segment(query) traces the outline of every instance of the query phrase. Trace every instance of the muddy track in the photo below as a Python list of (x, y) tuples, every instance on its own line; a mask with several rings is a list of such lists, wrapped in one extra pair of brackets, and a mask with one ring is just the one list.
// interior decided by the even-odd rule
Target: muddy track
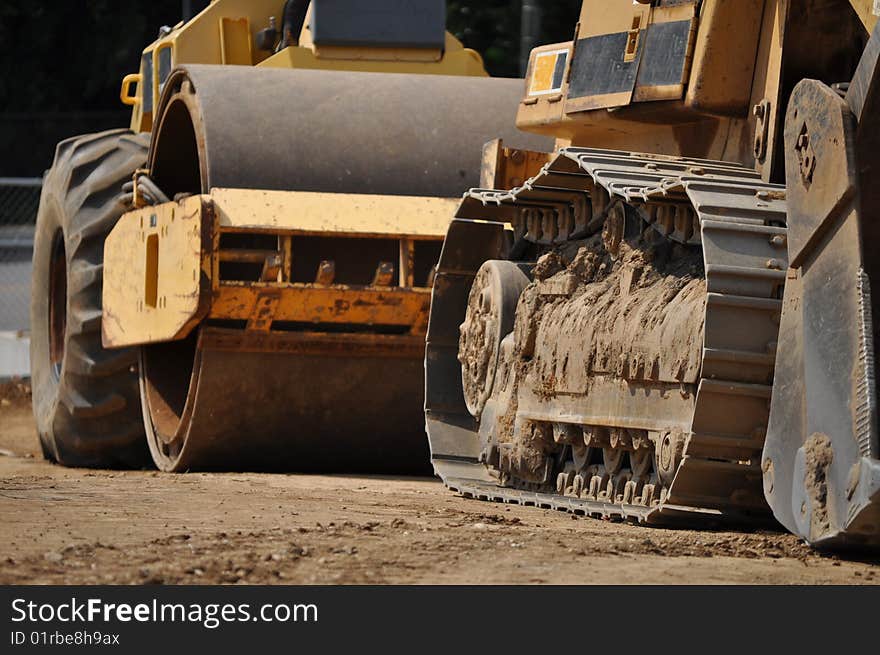
[(0, 583), (248, 583), (255, 584), (368, 583), (799, 583), (880, 584), (879, 564), (819, 556), (785, 533), (650, 529), (517, 506), (487, 504), (456, 497), (434, 479), (244, 474), (165, 475), (150, 471), (113, 472), (64, 469), (42, 461), (25, 396), (12, 394), (0, 408)]

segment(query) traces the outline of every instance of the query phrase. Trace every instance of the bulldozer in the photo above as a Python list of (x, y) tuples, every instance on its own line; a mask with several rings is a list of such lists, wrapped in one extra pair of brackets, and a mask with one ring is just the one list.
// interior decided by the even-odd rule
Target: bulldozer
[(499, 139), (486, 147), (481, 185), (466, 192), (446, 235), (433, 287), (426, 351), (426, 422), (434, 468), (450, 489), (480, 500), (517, 503), (651, 525), (780, 524), (818, 549), (876, 549), (880, 544), (880, 464), (875, 367), (880, 260), (870, 254), (880, 234), (878, 223), (880, 91), (880, 3), (865, 0), (584, 0), (572, 41), (534, 48), (515, 124), (522, 130), (556, 139), (552, 151), (511, 147)]
[(120, 99), (132, 109), (130, 127), (61, 141), (44, 181), (35, 234), (31, 315), (31, 374), (37, 430), (45, 457), (63, 465), (93, 467), (157, 467), (163, 471), (280, 469), (304, 471), (420, 472), (429, 466), (423, 419), (423, 357), (432, 279), (446, 229), (463, 190), (479, 184), (483, 143), (501, 133), (537, 148), (536, 138), (513, 128), (523, 81), (489, 78), (480, 57), (445, 30), (445, 2), (436, 0), (213, 0), (194, 18), (160, 30), (158, 39), (143, 51), (138, 71), (123, 78)]

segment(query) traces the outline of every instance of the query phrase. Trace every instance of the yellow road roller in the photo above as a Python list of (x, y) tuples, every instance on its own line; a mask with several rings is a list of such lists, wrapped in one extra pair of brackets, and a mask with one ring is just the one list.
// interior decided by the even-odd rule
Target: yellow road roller
[(437, 0), (364, 2), (345, 0), (216, 0), (193, 19), (165, 30), (143, 53), (139, 70), (122, 81), (121, 100), (132, 107), (131, 128), (77, 137), (61, 142), (44, 182), (35, 237), (31, 353), (34, 412), (44, 455), (63, 465), (101, 467), (154, 465), (165, 471), (266, 469), (419, 473), (428, 465), (423, 433), (423, 357), (431, 286), (442, 240), (462, 190), (479, 184), (483, 142), (502, 134), (539, 147), (540, 141), (518, 133), (513, 126), (523, 82), (488, 78), (480, 58), (445, 31), (445, 3)]

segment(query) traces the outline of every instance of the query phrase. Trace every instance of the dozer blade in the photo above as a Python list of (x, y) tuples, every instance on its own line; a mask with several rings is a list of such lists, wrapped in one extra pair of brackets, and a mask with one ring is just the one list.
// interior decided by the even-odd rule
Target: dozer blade
[(806, 79), (794, 89), (786, 116), (785, 139), (790, 265), (785, 291), (769, 426), (762, 460), (765, 494), (778, 521), (819, 548), (877, 548), (880, 544), (880, 480), (874, 351), (876, 339), (874, 319), (879, 307), (875, 295), (880, 287), (880, 260), (872, 253), (880, 239), (880, 169), (877, 162), (880, 155), (880, 72), (876, 67), (880, 41), (875, 30), (845, 98), (821, 82)]

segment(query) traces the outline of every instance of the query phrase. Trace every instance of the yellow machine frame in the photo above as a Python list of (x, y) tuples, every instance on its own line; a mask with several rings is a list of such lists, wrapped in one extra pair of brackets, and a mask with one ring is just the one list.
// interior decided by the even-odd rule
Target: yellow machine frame
[[(257, 32), (269, 25), (271, 17), (278, 17), (284, 0), (212, 0), (211, 4), (190, 21), (178, 23), (166, 34), (144, 49), (140, 71), (124, 76), (120, 93), (121, 102), (132, 107), (131, 130), (138, 132), (150, 131), (152, 124), (152, 112), (144, 109), (144, 76), (150, 74), (151, 101), (147, 107), (156, 107), (161, 93), (160, 65), (164, 50), (171, 52), (167, 71), (180, 64), (219, 64), (304, 69), (473, 76), (488, 76), (481, 57), (476, 51), (466, 48), (451, 34), (446, 32), (444, 49), (319, 47), (313, 43), (309, 27), (309, 10), (297, 45), (288, 47), (275, 54), (259, 50), (254, 46)], [(150, 61), (149, 70), (145, 70), (144, 60)]]
[[(440, 241), (459, 202), (455, 199), (227, 189), (214, 189), (210, 195), (201, 195), (128, 212), (106, 240), (103, 339), (106, 346), (117, 347), (185, 338), (202, 319), (247, 321), (247, 329), (268, 333), (274, 321), (322, 324), (349, 323), (403, 327), (414, 335), (425, 331), (430, 300), (430, 287), (416, 287), (412, 273), (416, 241)], [(394, 262), (397, 279), (379, 269), (371, 286), (359, 287), (333, 283), (333, 269), (316, 271), (316, 283), (295, 283), (290, 280), (294, 237), (311, 235), (398, 240), (400, 261)], [(221, 249), (221, 235), (255, 231), (278, 236), (278, 249), (269, 250)], [(263, 265), (261, 282), (244, 282), (221, 279), (220, 262), (237, 262)], [(144, 251), (144, 257), (130, 257), (131, 247)]]
[[(573, 40), (539, 47), (531, 52), (526, 91), (516, 123), (521, 130), (554, 136), (561, 147), (570, 145), (653, 152), (739, 162), (760, 171), (767, 181), (781, 164), (769, 144), (776, 143), (776, 130), (784, 110), (779, 93), (783, 71), (782, 51), (789, 0), (692, 0), (666, 6), (626, 0), (584, 0)], [(575, 97), (570, 93), (572, 66), (584, 41), (594, 37), (627, 35), (619, 50), (610, 54), (616, 66), (630, 64), (652, 46), (647, 38), (651, 26), (690, 23), (681, 77), (676, 84), (657, 85), (637, 80), (631, 88), (621, 92)], [(877, 4), (871, 0), (849, 0), (869, 34), (877, 23)]]
[[(425, 333), (431, 288), (415, 287), (411, 273), (415, 241), (442, 241), (458, 199), (249, 190), (213, 189), (210, 194), (138, 209), (124, 214), (105, 242), (105, 266), (103, 340), (107, 348), (182, 339), (203, 319), (247, 321), (248, 330), (269, 331), (273, 321), (406, 326), (413, 335)], [(176, 26), (144, 50), (140, 72), (124, 77), (120, 94), (122, 102), (132, 107), (131, 130), (143, 132), (152, 129), (153, 111), (158, 106), (165, 75), (179, 64), (218, 64), (285, 68), (488, 77), (479, 53), (466, 48), (447, 31), (444, 49), (319, 47), (313, 43), (309, 27), (310, 7), (297, 44), (271, 54), (255, 48), (256, 36), (282, 9), (284, 0), (214, 0), (197, 17)], [(317, 271), (314, 284), (295, 284), (290, 281), (291, 238), (307, 234), (335, 237), (389, 238), (400, 240), (400, 259), (394, 263), (399, 279), (391, 280), (378, 270), (372, 285), (355, 288), (333, 283), (332, 273)], [(231, 231), (278, 235), (278, 251), (230, 252), (220, 249), (220, 235)], [(264, 263), (262, 282), (222, 281), (218, 263), (244, 257), (250, 263)]]

